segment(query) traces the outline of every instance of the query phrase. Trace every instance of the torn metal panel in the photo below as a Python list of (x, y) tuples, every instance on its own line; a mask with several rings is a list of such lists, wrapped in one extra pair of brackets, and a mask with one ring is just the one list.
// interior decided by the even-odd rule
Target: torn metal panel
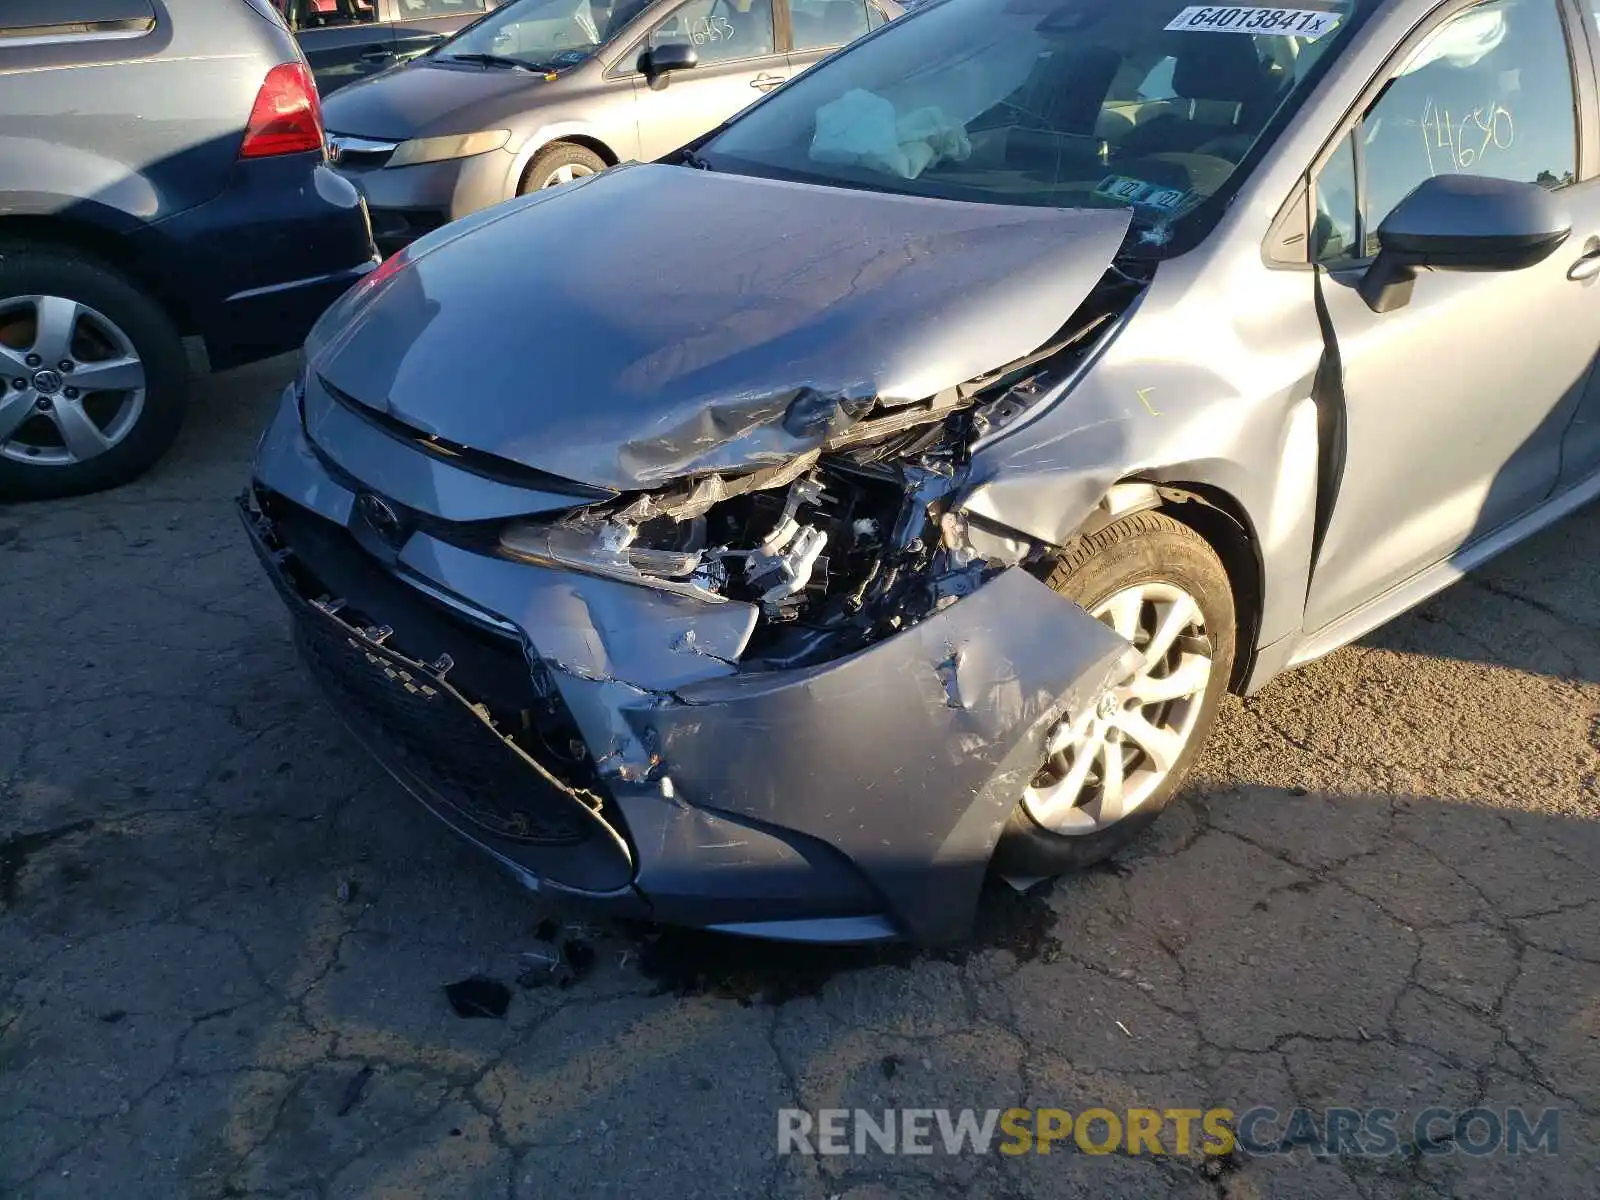
[(409, 541), (400, 556), (401, 565), (451, 593), (464, 596), (520, 628), (541, 658), (557, 670), (589, 680), (618, 680), (644, 691), (665, 691), (701, 680), (731, 673), (754, 628), (757, 615), (754, 606), (732, 601), (714, 605), (618, 581), (485, 556), (420, 533)]
[(1262, 271), (1258, 262), (1240, 262), (1202, 250), (1163, 263), (1109, 338), (1014, 423), (980, 440), (974, 448), (967, 489), (956, 506), (995, 526), (1052, 544), (1067, 543), (1114, 485), (1128, 479), (1209, 487), (1233, 499), (1256, 535), (1267, 567), (1262, 589), (1261, 640), (1266, 643), (1297, 631), (1303, 611), (1313, 514), (1302, 505), (1306, 478), (1316, 476), (1315, 449), (1294, 433), (1324, 349), (1312, 307), (1313, 280), (1307, 273)]
[(671, 702), (669, 696), (648, 691), (618, 680), (593, 678), (546, 660), (552, 671), (552, 681), (583, 738), (589, 754), (607, 787), (651, 782), (662, 776), (663, 762), (657, 737), (649, 729), (642, 730), (629, 720), (629, 713), (659, 707)]
[[(685, 476), (783, 465), (879, 412), (926, 401), (1020, 359), (1048, 343), (1101, 279), (1129, 231), (1128, 212), (941, 203), (910, 197), (648, 165), (616, 168), (582, 188), (583, 203), (541, 203), (536, 219), (499, 222), (492, 236), (451, 240), (448, 255), (423, 249), (341, 311), (342, 328), (328, 328), (307, 348), (310, 372), (359, 403), (415, 429), (557, 476), (621, 490), (653, 486)], [(674, 228), (678, 272), (662, 272), (660, 228)], [(464, 404), (464, 391), (494, 401)]]
[(1128, 643), (1020, 569), (1012, 569), (917, 627), (842, 661), (799, 671), (735, 675), (677, 689), (679, 704), (628, 713), (631, 723), (655, 734), (665, 770), (686, 802), (823, 838), (853, 861), (915, 938), (935, 941), (957, 938), (967, 929), (993, 845), (1042, 756), (1044, 734), (1061, 715), (1093, 698), (1134, 653)]

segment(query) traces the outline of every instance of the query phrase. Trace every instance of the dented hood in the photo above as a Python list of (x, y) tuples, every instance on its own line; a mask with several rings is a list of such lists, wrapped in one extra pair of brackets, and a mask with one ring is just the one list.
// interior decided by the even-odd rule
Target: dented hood
[(431, 235), (332, 310), (307, 344), (311, 371), (346, 397), (437, 437), (576, 481), (621, 489), (647, 487), (688, 474), (749, 469), (786, 462), (873, 409), (919, 401), (1022, 357), (1049, 341), (1083, 301), (1115, 257), (1130, 225), (1127, 213), (970, 204), (807, 185), (661, 165), (623, 167), (495, 209)]

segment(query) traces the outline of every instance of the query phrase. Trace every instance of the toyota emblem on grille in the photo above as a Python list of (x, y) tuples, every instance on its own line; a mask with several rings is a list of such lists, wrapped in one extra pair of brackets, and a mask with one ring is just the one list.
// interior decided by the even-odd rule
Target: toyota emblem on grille
[(364, 520), (384, 541), (393, 544), (399, 540), (403, 532), (402, 522), (398, 514), (390, 504), (380, 497), (370, 493), (361, 493), (357, 499), (357, 507)]

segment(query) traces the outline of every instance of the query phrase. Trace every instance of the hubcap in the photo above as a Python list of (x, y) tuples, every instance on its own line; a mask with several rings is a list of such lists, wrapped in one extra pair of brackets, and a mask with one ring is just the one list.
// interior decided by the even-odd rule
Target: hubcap
[(595, 172), (588, 166), (579, 162), (558, 167), (549, 174), (541, 185), (541, 189), (549, 188), (572, 182), (578, 178), (590, 176)]
[(1142, 807), (1168, 778), (1196, 728), (1213, 667), (1201, 607), (1185, 590), (1168, 583), (1145, 583), (1118, 592), (1090, 612), (1133, 644), (1143, 657), (1132, 675), (1110, 688), (1082, 712), (1070, 715), (1050, 734), (1045, 763), (1022, 799), (1031, 817), (1044, 828), (1063, 836), (1082, 836), (1104, 830)]
[(72, 300), (53, 296), (0, 297), (0, 457), (37, 466), (67, 466), (99, 456), (123, 440), (137, 423), (145, 402), (146, 372), (133, 343), (119, 327), (98, 311)]

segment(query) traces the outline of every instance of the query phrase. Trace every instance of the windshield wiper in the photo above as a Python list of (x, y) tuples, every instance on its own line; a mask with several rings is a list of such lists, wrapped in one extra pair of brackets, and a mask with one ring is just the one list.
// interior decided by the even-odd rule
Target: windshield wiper
[(499, 67), (522, 70), (533, 70), (527, 64), (521, 61), (503, 56), (479, 52), (450, 54), (444, 57), (452, 61), (474, 62), (486, 66)]
[(678, 158), (680, 163), (700, 170), (709, 171), (713, 170), (709, 162), (694, 150), (685, 148), (679, 151)]

